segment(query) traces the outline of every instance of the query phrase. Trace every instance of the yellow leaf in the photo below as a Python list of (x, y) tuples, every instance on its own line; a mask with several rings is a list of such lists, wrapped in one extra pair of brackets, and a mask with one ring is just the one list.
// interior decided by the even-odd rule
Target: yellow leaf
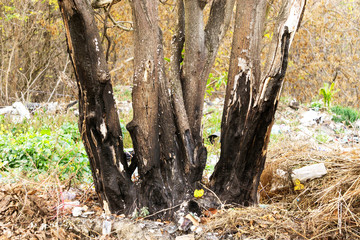
[(294, 186), (295, 184), (294, 189), (295, 191), (304, 189), (304, 185), (302, 184), (301, 183), (299, 179), (296, 179), (294, 182)]
[(204, 190), (202, 189), (198, 190), (197, 188), (194, 192), (194, 197), (199, 198), (203, 196), (204, 194)]

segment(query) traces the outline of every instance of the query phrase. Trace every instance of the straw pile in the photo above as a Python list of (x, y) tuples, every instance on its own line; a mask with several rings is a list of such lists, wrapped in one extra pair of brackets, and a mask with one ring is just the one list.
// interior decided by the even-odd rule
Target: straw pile
[[(321, 145), (319, 151), (319, 145), (311, 145), (307, 143), (291, 143), (287, 142), (273, 147), (268, 153), (268, 162), (261, 179), (260, 195), (261, 193), (260, 207), (248, 208), (238, 208), (225, 210), (215, 216), (208, 224), (208, 231), (216, 231), (220, 234), (227, 234), (232, 233), (237, 239), (245, 239), (246, 237), (266, 239), (360, 239), (360, 147), (342, 148), (338, 146), (327, 146)], [(290, 179), (291, 170), (316, 163), (324, 163), (328, 172), (325, 176), (305, 182), (303, 190), (295, 191), (293, 183)], [(273, 182), (280, 182), (275, 173), (277, 168), (288, 172), (289, 178), (281, 180), (285, 187), (276, 191), (270, 191)]]
[[(285, 141), (269, 148), (268, 161), (261, 179), (260, 194), (260, 205), (256, 207), (244, 208), (236, 206), (231, 206), (226, 209), (220, 210), (212, 216), (203, 218), (203, 232), (196, 235), (196, 239), (208, 239), (206, 234), (209, 232), (216, 233), (218, 238), (225, 239), (231, 237), (235, 239), (360, 239), (360, 146), (356, 145), (348, 148), (343, 148), (333, 145), (318, 145), (287, 141)], [(4, 185), (0, 186), (0, 239), (25, 239), (29, 238), (46, 239), (50, 238), (67, 239), (73, 239), (85, 237), (60, 224), (71, 214), (60, 209), (61, 204), (60, 197), (62, 189), (58, 181), (39, 184), (21, 179), (21, 183)], [(315, 163), (324, 163), (328, 172), (324, 177), (303, 182), (304, 189), (295, 191), (291, 179), (280, 179), (275, 173), (277, 169), (282, 169), (290, 175), (292, 170)], [(285, 186), (275, 191), (271, 190), (274, 182), (280, 182)], [(96, 205), (96, 201), (91, 200), (88, 205)], [(96, 214), (101, 214), (101, 208)]]

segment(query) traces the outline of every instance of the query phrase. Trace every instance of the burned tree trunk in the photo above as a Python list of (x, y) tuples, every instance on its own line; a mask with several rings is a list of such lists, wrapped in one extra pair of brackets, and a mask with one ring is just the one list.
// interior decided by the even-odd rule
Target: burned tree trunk
[(243, 1), (237, 0), (236, 21), (233, 39), (229, 75), (222, 121), (221, 152), (220, 159), (211, 178), (210, 184), (216, 193), (225, 201), (247, 205), (257, 203), (257, 193), (260, 176), (264, 167), (270, 134), (287, 66), (289, 47), (300, 22), (305, 4), (305, 0), (291, 0), (285, 3), (280, 14), (274, 38), (264, 72), (261, 72), (260, 59), (260, 46), (263, 30), (263, 25), (266, 8), (266, 0), (249, 0)]
[[(209, 70), (211, 64), (206, 61), (214, 61), (216, 55), (209, 55), (206, 50), (205, 29), (202, 25), (202, 9), (197, 1), (177, 1), (177, 7), (178, 25), (173, 40), (171, 68), (168, 75), (165, 74), (161, 31), (158, 25), (158, 18), (157, 1), (135, 0), (131, 4), (133, 13), (135, 54), (134, 64), (135, 68), (134, 79), (133, 99), (134, 117), (127, 127), (132, 137), (138, 163), (140, 179), (138, 197), (138, 207), (147, 206), (152, 213), (165, 208), (170, 208), (190, 198), (197, 182), (201, 181), (202, 175), (206, 162), (206, 150), (202, 142), (201, 125), (202, 106), (204, 99), (204, 94), (198, 95), (200, 91), (205, 91), (206, 78), (200, 77), (205, 65)], [(230, 17), (225, 18), (231, 11), (230, 3), (223, 1), (222, 6), (226, 6), (217, 16), (219, 23), (215, 26), (219, 29), (228, 27)], [(223, 35), (219, 34), (210, 49), (215, 52)], [(184, 64), (181, 69), (182, 53), (184, 44), (191, 47), (184, 49), (185, 55)], [(193, 17), (197, 19), (196, 29), (191, 29)], [(190, 36), (191, 41), (187, 43), (184, 35)]]
[(89, 158), (96, 190), (105, 209), (115, 213), (124, 211), (129, 212), (135, 199), (135, 191), (131, 179), (131, 175), (123, 150), (122, 134), (113, 96), (113, 91), (97, 27), (93, 15), (93, 11), (90, 6), (86, 1), (78, 0), (60, 0), (59, 3), (65, 26), (69, 53), (72, 61), (79, 91), (79, 129)]
[[(160, 211), (164, 209), (172, 209), (180, 203), (191, 198), (194, 189), (202, 178), (202, 173), (205, 167), (207, 151), (203, 144), (201, 122), (206, 84), (207, 79), (221, 41), (227, 30), (231, 17), (235, 0), (212, 0), (209, 18), (204, 27), (203, 18), (204, 0), (178, 0), (176, 4), (177, 24), (172, 43), (171, 69), (165, 71), (162, 34), (158, 22), (158, 1), (148, 0), (131, 0), (134, 26), (134, 49), (133, 106), (134, 112), (133, 119), (127, 126), (133, 141), (135, 156), (129, 167), (123, 151), (122, 135), (105, 58), (90, 3), (86, 0), (58, 0), (65, 26), (69, 53), (73, 64), (79, 90), (79, 128), (89, 158), (96, 189), (105, 210), (115, 213), (130, 213), (137, 208), (147, 207), (151, 213), (161, 212), (171, 217), (172, 212)], [(211, 186), (222, 199), (227, 201), (248, 204), (255, 203), (259, 178), (265, 162), (266, 150), (277, 104), (287, 64), (288, 50), (299, 23), (304, 6), (304, 0), (290, 0), (280, 15), (277, 32), (265, 71), (261, 72), (260, 59), (260, 43), (262, 37), (266, 0), (238, 0), (229, 76), (222, 123), (222, 138), (221, 157), (210, 182)], [(139, 180), (134, 182), (130, 179), (136, 167), (138, 168)]]
[[(151, 213), (167, 208), (171, 208), (191, 198), (197, 182), (201, 180), (206, 161), (206, 150), (203, 144), (201, 133), (201, 119), (206, 81), (218, 48), (230, 21), (234, 0), (224, 1), (214, 1), (207, 26), (203, 27), (202, 12), (203, 8), (202, 1), (177, 1), (178, 24), (173, 44), (171, 68), (168, 75), (165, 75), (162, 39), (162, 34), (158, 24), (158, 16), (157, 1), (147, 0), (133, 0), (131, 4), (134, 24), (134, 55), (133, 104), (134, 114), (133, 119), (127, 126), (133, 142), (136, 157), (129, 166), (124, 156), (121, 130), (114, 102), (112, 88), (102, 47), (99, 41), (99, 36), (90, 5), (87, 0), (58, 0), (65, 24), (68, 46), (79, 88), (80, 118), (79, 124), (82, 138), (90, 160), (95, 186), (104, 207), (114, 213), (124, 212), (130, 213), (137, 208), (147, 207)], [(131, 175), (137, 166), (140, 179), (134, 183), (131, 179)], [(185, 42), (186, 63), (181, 67), (182, 52)], [(198, 22), (196, 28), (191, 27), (194, 19)], [(184, 40), (184, 32), (190, 37)]]

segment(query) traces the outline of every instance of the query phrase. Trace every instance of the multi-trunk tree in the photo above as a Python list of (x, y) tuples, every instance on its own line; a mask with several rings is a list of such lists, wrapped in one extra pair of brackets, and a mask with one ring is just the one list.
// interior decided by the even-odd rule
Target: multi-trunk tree
[[(137, 208), (147, 207), (153, 213), (165, 209), (172, 209), (162, 212), (170, 216), (178, 204), (192, 198), (194, 190), (202, 179), (202, 174), (206, 164), (207, 152), (203, 142), (201, 125), (206, 83), (220, 44), (229, 26), (235, 8), (235, 22), (228, 81), (222, 122), (221, 157), (210, 180), (209, 186), (223, 201), (248, 205), (257, 203), (257, 191), (260, 175), (264, 166), (268, 141), (287, 65), (289, 48), (295, 33), (300, 23), (306, 0), (286, 0), (279, 14), (265, 68), (261, 62), (261, 50), (267, 6), (267, 0), (212, 0), (208, 19), (204, 25), (206, 0), (176, 0), (176, 30), (171, 42), (171, 56), (170, 69), (165, 69), (162, 33), (159, 25), (158, 0), (130, 0), (133, 16), (134, 37), (133, 120), (126, 126), (132, 138), (135, 154), (129, 163), (124, 154), (121, 130), (115, 104), (111, 82), (93, 11), (89, 2), (85, 0), (58, 0), (65, 26), (69, 53), (73, 64), (79, 90), (79, 128), (89, 158), (96, 190), (105, 209), (113, 213), (131, 213)], [(139, 175), (138, 181), (132, 181), (131, 176), (137, 167)]]

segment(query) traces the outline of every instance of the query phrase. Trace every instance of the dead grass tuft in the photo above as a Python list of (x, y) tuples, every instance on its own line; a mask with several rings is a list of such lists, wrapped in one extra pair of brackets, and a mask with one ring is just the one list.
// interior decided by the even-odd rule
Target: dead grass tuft
[[(243, 208), (236, 208), (220, 211), (207, 222), (208, 231), (215, 231), (222, 235), (227, 235), (231, 234), (237, 239), (249, 237), (264, 239), (360, 239), (360, 146), (356, 145), (346, 148), (336, 145), (317, 145), (306, 142), (297, 142), (286, 141), (275, 144), (269, 151), (267, 164), (261, 178), (260, 195), (261, 204), (257, 207)], [(291, 170), (317, 163), (324, 163), (328, 172), (325, 176), (304, 182), (304, 190), (295, 191), (290, 176)], [(280, 180), (276, 173), (277, 168), (287, 172), (288, 178)], [(275, 191), (270, 190), (278, 183), (286, 185), (282, 189)]]

